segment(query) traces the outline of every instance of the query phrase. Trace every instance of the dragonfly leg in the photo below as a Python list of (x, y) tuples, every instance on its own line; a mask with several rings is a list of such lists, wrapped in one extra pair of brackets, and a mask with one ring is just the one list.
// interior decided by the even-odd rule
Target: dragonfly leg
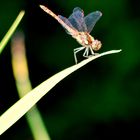
[(80, 47), (75, 49), (74, 50), (74, 57), (76, 65), (77, 63), (77, 59), (76, 54), (80, 51), (86, 48), (84, 47)]
[(91, 54), (96, 56), (97, 55), (100, 53), (95, 53), (91, 47), (90, 48)]
[(89, 51), (91, 52), (91, 55), (96, 55), (96, 53), (94, 53), (93, 49), (91, 47), (87, 47), (83, 55), (83, 56), (88, 58), (89, 56), (90, 58)]
[(92, 55), (96, 55), (95, 54), (92, 48), (90, 47), (89, 47)]
[(85, 52), (84, 51), (83, 57), (88, 57), (89, 51), (89, 47), (86, 47)]

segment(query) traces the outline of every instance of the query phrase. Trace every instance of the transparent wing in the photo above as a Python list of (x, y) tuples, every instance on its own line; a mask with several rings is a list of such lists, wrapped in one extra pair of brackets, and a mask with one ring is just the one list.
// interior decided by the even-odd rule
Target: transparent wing
[(99, 11), (95, 11), (97, 12), (93, 12), (89, 14), (84, 18), (86, 26), (87, 26), (87, 32), (89, 32), (90, 33), (98, 20), (99, 20), (102, 15), (103, 14)]
[[(68, 19), (67, 18), (60, 15), (57, 16), (66, 24), (73, 29), (75, 29)], [(66, 28), (61, 24), (64, 28), (67, 33), (70, 34)]]
[(84, 31), (82, 32), (87, 31), (87, 29), (84, 19), (84, 13), (82, 9), (78, 7), (77, 7), (73, 9), (73, 13), (70, 15), (68, 19), (70, 23), (71, 23), (74, 28), (75, 28), (80, 32)]
[(77, 11), (80, 11), (83, 15), (84, 17), (84, 12), (80, 7), (76, 7), (73, 9), (73, 13)]

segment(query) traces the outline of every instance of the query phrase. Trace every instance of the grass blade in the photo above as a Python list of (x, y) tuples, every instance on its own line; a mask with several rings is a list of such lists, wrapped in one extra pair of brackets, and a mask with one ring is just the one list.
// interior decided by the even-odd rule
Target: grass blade
[(90, 58), (86, 59), (79, 63), (63, 70), (56, 74), (51, 77), (45, 81), (43, 82), (31, 91), (18, 101), (12, 106), (3, 114), (1, 115), (0, 120), (0, 134), (1, 134), (5, 131), (19, 119), (33, 106), (47, 93), (58, 83), (63, 79), (73, 72), (77, 70), (88, 63), (102, 56), (115, 53), (118, 53), (122, 50), (111, 50), (113, 51), (108, 51), (95, 56), (91, 56)]
[[(27, 60), (26, 55), (25, 47), (24, 36), (22, 32), (17, 32), (13, 37), (11, 42), (11, 46), (12, 62), (13, 72), (17, 89), (20, 98), (22, 98), (27, 93), (32, 90), (31, 81), (30, 83), (28, 68)], [(50, 137), (48, 133), (44, 123), (43, 122), (41, 115), (36, 105), (34, 105), (27, 113), (25, 116), (32, 133), (34, 140), (50, 140)]]
[(1, 39), (0, 46), (0, 54), (1, 54), (4, 48), (9, 40), (16, 29), (19, 24), (25, 13), (24, 11), (21, 11), (17, 17), (8, 31), (2, 40)]

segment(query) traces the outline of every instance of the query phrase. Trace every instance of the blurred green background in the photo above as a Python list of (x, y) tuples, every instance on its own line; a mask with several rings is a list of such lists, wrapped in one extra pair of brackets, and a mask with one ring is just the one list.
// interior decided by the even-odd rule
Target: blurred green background
[[(80, 46), (75, 40), (68, 35), (57, 21), (40, 9), (38, 5), (41, 4), (47, 5), (53, 12), (67, 17), (71, 14), (74, 7), (79, 6), (85, 11), (85, 15), (93, 11), (99, 10), (104, 14), (98, 22), (91, 33), (91, 35), (102, 42), (103, 46), (99, 52), (102, 52), (115, 49), (122, 49), (122, 52), (118, 54), (110, 55), (100, 58), (90, 63), (66, 78), (54, 88), (43, 98), (37, 104), (43, 118), (45, 124), (51, 136), (52, 140), (99, 140), (105, 138), (111, 139), (126, 138), (140, 138), (140, 87), (140, 47), (139, 43), (140, 39), (140, 20), (139, 3), (135, 0), (119, 0), (115, 1), (111, 0), (85, 0), (66, 0), (35, 0), (24, 1), (12, 0), (1, 0), (0, 9), (0, 38), (2, 39), (21, 9), (25, 9), (25, 16), (17, 30), (21, 30), (25, 33), (26, 43), (26, 49), (30, 73), (30, 77), (33, 87), (37, 86), (39, 84), (54, 74), (74, 64), (73, 49)], [(0, 57), (0, 83), (1, 87), (0, 94), (0, 112), (1, 114), (19, 99), (17, 93), (14, 81), (11, 64), (10, 41)], [(2, 135), (0, 139), (6, 139), (10, 137), (10, 140), (21, 139), (32, 140), (33, 138), (27, 123), (23, 116), (19, 121)], [(82, 60), (81, 54), (79, 52), (78, 59)]]

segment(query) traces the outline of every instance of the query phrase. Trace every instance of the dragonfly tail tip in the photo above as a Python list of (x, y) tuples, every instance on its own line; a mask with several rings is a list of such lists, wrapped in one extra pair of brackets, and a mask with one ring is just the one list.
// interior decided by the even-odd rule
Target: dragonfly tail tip
[(40, 5), (38, 6), (42, 9), (45, 9), (45, 6), (44, 5)]

